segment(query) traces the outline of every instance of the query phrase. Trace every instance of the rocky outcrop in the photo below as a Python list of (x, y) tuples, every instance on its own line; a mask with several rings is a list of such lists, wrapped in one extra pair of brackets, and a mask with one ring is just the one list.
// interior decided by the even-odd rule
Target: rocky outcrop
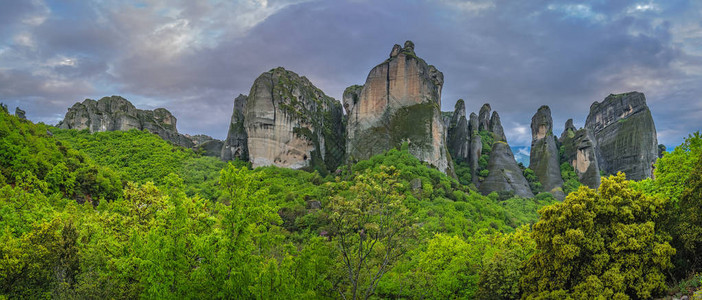
[(590, 131), (586, 128), (576, 129), (572, 124), (572, 118), (565, 124), (565, 129), (559, 140), (562, 148), (561, 160), (570, 163), (573, 167), (580, 183), (594, 189), (598, 188), (600, 184), (600, 171), (596, 155), (595, 140)]
[(194, 144), (193, 148), (196, 152), (206, 156), (219, 157), (221, 154), (224, 142), (220, 140), (215, 139), (210, 136), (204, 135), (197, 135), (191, 136), (186, 134), (185, 136), (189, 138)]
[(512, 191), (515, 195), (523, 197), (534, 197), (527, 181), (524, 176), (515, 159), (512, 151), (506, 141), (503, 128), (498, 114), (494, 111), (488, 125), (495, 139), (487, 168), (489, 172), (488, 176), (480, 183), (479, 188), (480, 192), (484, 194), (488, 194), (492, 192), (507, 191)]
[(488, 166), (489, 174), (487, 178), (480, 184), (479, 188), (480, 192), (486, 195), (492, 192), (507, 191), (512, 191), (515, 195), (529, 198), (534, 196), (527, 181), (523, 175), (522, 171), (517, 164), (512, 151), (507, 143), (498, 140), (493, 146)]
[(388, 59), (371, 70), (364, 85), (351, 87), (345, 91), (343, 99), (348, 118), (346, 151), (350, 159), (355, 160), (367, 159), (390, 149), (398, 147), (404, 142), (408, 142), (409, 152), (421, 160), (429, 163), (446, 173), (452, 173), (452, 164), (448, 157), (445, 141), (444, 126), (440, 110), (443, 74), (420, 58), (415, 55), (413, 42), (407, 41), (403, 48), (395, 44)]
[(469, 125), (466, 117), (465, 104), (463, 100), (459, 99), (456, 104), (454, 112), (450, 120), (449, 125), (447, 140), (448, 149), (454, 162), (463, 162), (467, 164), (469, 163), (470, 155), (470, 142), (471, 134), (469, 130)]
[(474, 184), (478, 183), (477, 171), (479, 167), (479, 160), (482, 150), (482, 139), (478, 132), (478, 117), (473, 111), (470, 115), (469, 124), (469, 131), (471, 135), (471, 138), (468, 163), (471, 170), (472, 180)]
[(147, 130), (158, 135), (162, 138), (180, 146), (192, 148), (194, 144), (189, 138), (177, 132), (176, 125), (177, 119), (167, 110), (163, 108), (158, 108), (154, 110), (141, 110), (136, 108), (127, 100), (119, 96), (103, 97), (97, 101), (88, 98), (81, 103), (75, 103), (67, 112), (64, 119), (57, 126), (63, 129), (75, 129), (80, 130), (87, 129), (91, 132), (114, 131), (120, 130), (124, 131), (132, 129)]
[(234, 99), (234, 106), (227, 137), (223, 143), (222, 149), (219, 157), (224, 161), (229, 161), (237, 159), (244, 161), (248, 161), (248, 139), (244, 124), (244, 114), (248, 96), (241, 94)]
[[(531, 125), (531, 129), (532, 137), (529, 168), (533, 170), (539, 181), (542, 185), (545, 191), (550, 193), (558, 199), (564, 199), (565, 195), (562, 189), (563, 184), (563, 180), (561, 176), (559, 160), (559, 153), (555, 138), (553, 134), (553, 122), (549, 106), (541, 106), (532, 118)], [(572, 127), (572, 119), (570, 124)]]
[(19, 118), (19, 119), (26, 120), (26, 112), (18, 107), (16, 107), (15, 112), (15, 116)]
[(480, 108), (478, 118), (478, 130), (480, 131), (485, 130), (489, 130), (490, 128), (490, 118), (491, 106), (487, 103), (486, 103)]
[(273, 165), (280, 167), (299, 169), (310, 168), (321, 170), (334, 170), (344, 159), (344, 141), (343, 114), (341, 104), (318, 89), (305, 77), (280, 67), (263, 73), (255, 81), (251, 89), (245, 105), (243, 122), (247, 137), (248, 155), (253, 167)]
[(658, 146), (656, 130), (650, 111), (647, 105), (644, 94), (637, 92), (630, 92), (616, 95), (612, 94), (605, 98), (603, 102), (595, 102), (591, 105), (589, 114), (587, 118), (585, 127), (591, 132), (595, 140), (597, 161), (600, 169), (609, 174), (614, 174), (621, 171), (625, 173), (629, 180), (640, 180), (652, 176), (653, 165), (658, 155)]

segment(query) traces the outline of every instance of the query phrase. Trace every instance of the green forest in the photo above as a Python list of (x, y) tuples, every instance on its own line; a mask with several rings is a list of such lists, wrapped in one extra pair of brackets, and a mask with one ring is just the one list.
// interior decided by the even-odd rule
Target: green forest
[[(379, 299), (646, 299), (693, 293), (701, 285), (702, 255), (702, 137), (698, 131), (657, 161), (654, 179), (628, 181), (622, 173), (604, 177), (597, 191), (577, 183), (567, 165), (562, 167), (570, 194), (561, 202), (544, 192), (531, 199), (493, 194), (483, 196), (468, 185), (470, 174), (458, 167), (458, 180), (426, 165), (410, 155), (405, 146), (340, 169), (328, 175), (273, 167), (252, 168), (245, 162), (225, 162), (173, 145), (146, 131), (100, 132), (65, 130), (16, 118), (3, 109), (0, 113), (0, 299)], [(532, 170), (525, 169), (525, 175), (534, 183)]]

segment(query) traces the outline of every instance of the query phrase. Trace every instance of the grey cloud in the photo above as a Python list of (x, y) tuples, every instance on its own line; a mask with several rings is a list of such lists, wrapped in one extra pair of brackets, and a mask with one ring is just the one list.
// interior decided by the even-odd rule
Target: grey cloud
[[(701, 80), (702, 60), (689, 51), (702, 42), (691, 33), (680, 45), (680, 22), (699, 22), (699, 10), (691, 9), (695, 1), (674, 1), (656, 2), (656, 10), (633, 11), (637, 1), (580, 1), (588, 15), (577, 17), (562, 8), (570, 3), (555, 1), (472, 1), (409, 1), (322, 1), (291, 3), (269, 0), (267, 8), (235, 2), (214, 4), (198, 1), (167, 2), (148, 1), (146, 7), (136, 7), (117, 2), (85, 5), (78, 1), (70, 8), (71, 18), (57, 12), (37, 27), (25, 27), (37, 41), (37, 49), (26, 49), (9, 43), (0, 54), (0, 63), (11, 68), (0, 71), (0, 98), (24, 102), (29, 116), (42, 120), (54, 117), (42, 107), (41, 101), (66, 107), (83, 98), (121, 94), (143, 108), (166, 107), (178, 117), (178, 130), (188, 133), (205, 133), (221, 138), (225, 137), (234, 97), (240, 93), (246, 94), (258, 74), (280, 65), (307, 77), (330, 96), (340, 99), (344, 88), (353, 84), (362, 84), (371, 68), (386, 59), (392, 45), (409, 39), (415, 41), (417, 54), (445, 74), (442, 104), (443, 110), (451, 110), (457, 98), (466, 99), (468, 111), (476, 111), (487, 101), (499, 112), (511, 145), (528, 145), (531, 139), (528, 128), (531, 116), (542, 103), (552, 107), (555, 133), (559, 134), (566, 119), (573, 118), (577, 126), (582, 126), (592, 101), (600, 101), (610, 93), (637, 90), (646, 93), (664, 144), (677, 145), (687, 133), (699, 129)], [(46, 67), (46, 61), (63, 56), (76, 59), (77, 64)], [(46, 83), (58, 79), (72, 89), (68, 91), (47, 90)], [(13, 15), (38, 14), (41, 9), (34, 7), (15, 7)]]

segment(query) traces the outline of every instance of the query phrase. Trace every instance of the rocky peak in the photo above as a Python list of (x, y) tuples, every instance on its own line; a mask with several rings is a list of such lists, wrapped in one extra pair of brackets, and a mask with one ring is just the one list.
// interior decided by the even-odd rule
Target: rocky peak
[(566, 197), (562, 190), (563, 182), (560, 170), (559, 157), (559, 153), (554, 136), (552, 132), (553, 123), (550, 108), (547, 106), (541, 106), (534, 115), (531, 122), (531, 127), (532, 139), (530, 157), (530, 167), (534, 172), (545, 191), (550, 193), (555, 197), (562, 200)]
[(497, 111), (493, 111), (492, 115), (489, 122), (490, 127), (489, 131), (493, 133), (496, 142), (497, 141), (501, 141), (506, 142), (506, 137), (504, 133), (503, 127), (502, 127), (499, 115)]
[(548, 135), (552, 135), (552, 131), (553, 123), (550, 108), (545, 105), (540, 107), (532, 118), (531, 127), (532, 137), (532, 141), (542, 139)]
[(471, 135), (473, 135), (477, 134), (479, 129), (478, 122), (478, 116), (473, 112), (471, 112), (469, 119), (469, 128)]
[(428, 162), (444, 172), (450, 172), (451, 166), (446, 149), (443, 119), (440, 111), (443, 74), (434, 67), (429, 65), (414, 53), (414, 43), (407, 41), (404, 47), (394, 46), (389, 58), (371, 70), (362, 88), (357, 86), (349, 87), (344, 94), (344, 106), (347, 110), (348, 123), (347, 128), (347, 153), (350, 159), (355, 160), (365, 159), (393, 148), (398, 147), (404, 142), (408, 142), (410, 152), (420, 160)]
[(248, 137), (244, 125), (244, 115), (248, 97), (245, 95), (241, 94), (234, 99), (234, 106), (227, 137), (223, 144), (220, 157), (224, 161), (228, 161), (237, 159), (247, 161), (248, 159)]
[(104, 97), (98, 100), (87, 99), (82, 102), (75, 103), (67, 112), (64, 119), (57, 126), (64, 129), (76, 129), (78, 130), (87, 129), (92, 132), (111, 131), (136, 129), (141, 130), (147, 130), (158, 135), (162, 138), (180, 146), (191, 148), (195, 144), (187, 137), (177, 132), (176, 125), (176, 118), (167, 110), (163, 108), (158, 108), (154, 110), (142, 110), (138, 109), (130, 102), (126, 99), (120, 96), (112, 96), (108, 97)]
[(459, 99), (456, 103), (455, 105), (453, 114), (450, 123), (450, 127), (456, 126), (461, 117), (465, 118), (466, 114), (465, 108), (465, 104), (463, 99)]
[(485, 103), (480, 109), (478, 117), (478, 127), (479, 131), (485, 130), (489, 130), (490, 126), (490, 118), (491, 108), (489, 104)]
[(16, 107), (15, 112), (15, 116), (19, 118), (19, 119), (26, 120), (26, 112), (18, 107)]
[(561, 143), (567, 136), (571, 136), (572, 137), (577, 130), (573, 123), (573, 119), (568, 119), (565, 124), (564, 130), (559, 140)]
[(597, 158), (600, 168), (608, 174), (614, 174), (620, 171), (624, 172), (630, 180), (640, 180), (652, 176), (653, 164), (657, 158), (657, 134), (651, 113), (647, 105), (644, 94), (637, 92), (631, 92), (620, 94), (610, 94), (601, 102), (595, 102), (591, 105), (589, 114), (586, 121), (586, 127), (594, 137), (597, 150)]

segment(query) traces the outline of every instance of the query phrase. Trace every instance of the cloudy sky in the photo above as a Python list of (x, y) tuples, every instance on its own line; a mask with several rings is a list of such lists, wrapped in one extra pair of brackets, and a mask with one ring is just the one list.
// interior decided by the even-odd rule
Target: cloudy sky
[(636, 90), (645, 93), (656, 124), (660, 143), (677, 146), (688, 133), (702, 129), (702, 0), (628, 1), (538, 1), (486, 0), (386, 1), (382, 0), (316, 1), (243, 0), (233, 1), (82, 1), (0, 0), (0, 102), (25, 109), (30, 120), (54, 124), (61, 120), (69, 106), (86, 98), (96, 99), (110, 95), (122, 95), (141, 109), (168, 108), (178, 119), (178, 131), (191, 134), (203, 133), (224, 139), (235, 98), (240, 93), (247, 94), (257, 75), (279, 65), (308, 77), (318, 87), (338, 100), (346, 86), (363, 83), (370, 69), (387, 58), (393, 44), (414, 40), (416, 53), (445, 74), (442, 108), (450, 111), (458, 98), (466, 99), (468, 111), (477, 111), (485, 101), (499, 112), (511, 145), (529, 145), (530, 139), (529, 121), (540, 105), (550, 105), (555, 123), (555, 133), (559, 135), (567, 118), (573, 118), (577, 127), (583, 126), (591, 103), (605, 98), (609, 94)]

